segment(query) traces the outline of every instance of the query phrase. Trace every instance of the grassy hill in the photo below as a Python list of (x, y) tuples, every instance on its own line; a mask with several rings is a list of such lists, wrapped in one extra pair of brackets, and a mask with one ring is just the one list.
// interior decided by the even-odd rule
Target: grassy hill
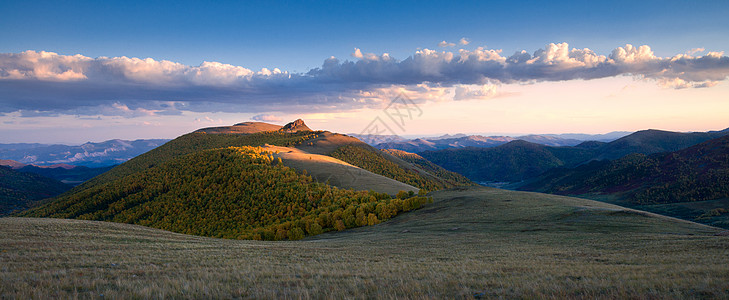
[(698, 298), (720, 299), (729, 297), (729, 238), (715, 228), (623, 208), (601, 202), (550, 195), (471, 187), (432, 193), (435, 202), (422, 209), (397, 216), (388, 222), (341, 232), (332, 232), (296, 241), (269, 242), (214, 239), (180, 234), (127, 224), (55, 219), (0, 218), (0, 298), (56, 297), (61, 298), (164, 298), (533, 298), (647, 299)]
[(172, 159), (157, 166), (135, 174), (58, 198), (43, 206), (35, 208), (21, 214), (28, 217), (72, 218), (138, 224), (182, 233), (223, 238), (279, 240), (284, 239), (299, 239), (307, 235), (315, 235), (323, 232), (376, 224), (401, 212), (418, 208), (427, 202), (427, 198), (404, 194), (393, 200), (389, 195), (374, 192), (343, 190), (312, 181), (311, 177), (300, 174), (281, 164), (274, 164), (273, 155), (261, 148), (237, 147), (202, 151)]
[(71, 188), (71, 186), (54, 179), (31, 173), (26, 173), (17, 171), (5, 166), (0, 166), (0, 216), (6, 215), (15, 211), (26, 209), (32, 206), (41, 200), (58, 195)]
[[(687, 202), (697, 202), (729, 198), (729, 136), (724, 136), (679, 151), (649, 155), (639, 154), (632, 154), (613, 161), (594, 162), (574, 168), (555, 169), (544, 174), (537, 179), (521, 187), (520, 189), (568, 195), (580, 195), (596, 197), (608, 195), (615, 201), (627, 205), (656, 205)], [(724, 207), (712, 207), (716, 216), (725, 215), (725, 220), (715, 220), (711, 224), (729, 228), (729, 204)], [(695, 218), (701, 217), (705, 211), (695, 215), (676, 216)]]

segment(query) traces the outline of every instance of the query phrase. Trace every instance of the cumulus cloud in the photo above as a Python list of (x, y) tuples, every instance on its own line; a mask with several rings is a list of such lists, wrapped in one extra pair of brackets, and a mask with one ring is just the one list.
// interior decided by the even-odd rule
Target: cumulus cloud
[(272, 114), (261, 114), (251, 117), (251, 119), (255, 121), (270, 122), (281, 122), (282, 120), (283, 119), (279, 117)]
[[(353, 60), (326, 59), (322, 65), (305, 73), (291, 73), (275, 68), (252, 69), (216, 62), (204, 62), (197, 66), (190, 66), (170, 61), (122, 57), (104, 57), (92, 58), (81, 55), (62, 55), (45, 51), (0, 54), (0, 113), (23, 111), (43, 113), (96, 114), (114, 114), (130, 117), (154, 114), (178, 114), (182, 111), (213, 112), (221, 111), (242, 112), (259, 112), (272, 110), (309, 111), (341, 110), (380, 106), (395, 93), (403, 93), (421, 101), (484, 99), (498, 95), (491, 85), (602, 78), (625, 75), (654, 81), (665, 88), (708, 88), (729, 77), (729, 58), (722, 52), (706, 52), (702, 47), (670, 57), (658, 57), (648, 45), (639, 46), (627, 45), (616, 48), (608, 54), (599, 54), (587, 48), (582, 49), (570, 48), (567, 43), (552, 43), (533, 52), (521, 51), (506, 56), (501, 50), (481, 47), (471, 50), (442, 51), (422, 49), (402, 60), (383, 54), (367, 53), (356, 47), (352, 54)], [(464, 38), (459, 43), (469, 42)]]
[(438, 45), (440, 47), (454, 47), (455, 45), (454, 43), (450, 43), (445, 41), (444, 39), (443, 41), (439, 42)]
[(462, 45), (468, 45), (470, 42), (467, 38), (463, 37), (465, 38), (461, 38), (459, 41), (459, 44)]
[(482, 85), (456, 85), (454, 88), (454, 95), (453, 100), (457, 101), (462, 100), (484, 100), (493, 98), (499, 95), (497, 86), (492, 84), (486, 84)]

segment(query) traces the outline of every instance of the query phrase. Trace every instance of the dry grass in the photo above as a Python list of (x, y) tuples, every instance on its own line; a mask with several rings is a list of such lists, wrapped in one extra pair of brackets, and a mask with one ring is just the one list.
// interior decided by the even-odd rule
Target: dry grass
[(262, 242), (222, 240), (182, 235), (132, 225), (68, 220), (8, 218), (0, 219), (0, 298), (356, 298), (656, 298), (728, 298), (729, 291), (729, 238), (716, 236), (718, 229), (643, 213), (593, 201), (547, 195), (478, 188), (433, 192), (436, 202), (423, 209), (402, 215), (386, 223), (345, 232), (324, 234), (312, 239), (295, 242)]
[(393, 195), (397, 194), (400, 190), (418, 192), (418, 188), (378, 174), (373, 173), (327, 155), (313, 154), (296, 148), (266, 145), (264, 149), (272, 153), (275, 158), (281, 158), (285, 166), (301, 171), (306, 170), (311, 177), (319, 182), (328, 183), (333, 186), (344, 189), (365, 190), (372, 190)]

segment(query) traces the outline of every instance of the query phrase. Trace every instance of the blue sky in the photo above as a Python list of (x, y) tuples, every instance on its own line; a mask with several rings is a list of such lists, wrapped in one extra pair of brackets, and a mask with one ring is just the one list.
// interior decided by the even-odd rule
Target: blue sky
[[(474, 133), (521, 133), (632, 130), (661, 126), (671, 130), (703, 130), (729, 127), (718, 117), (708, 124), (703, 116), (729, 112), (729, 106), (719, 99), (727, 87), (725, 54), (729, 49), (729, 1), (548, 1), (402, 2), (382, 1), (303, 2), (259, 1), (1, 1), (0, 10), (0, 53), (7, 54), (0, 66), (0, 89), (5, 89), (5, 96), (0, 96), (1, 121), (0, 142), (79, 142), (112, 138), (173, 137), (197, 127), (266, 118), (281, 123), (298, 116), (309, 117), (312, 127), (345, 132), (356, 132), (378, 114), (394, 90), (406, 91), (426, 112), (405, 134), (440, 134), (447, 130), (429, 124), (437, 121), (455, 123), (446, 131)], [(465, 70), (437, 69), (439, 77), (429, 73), (425, 62), (415, 75), (404, 62), (426, 49), (458, 55), (460, 48), (473, 54), (481, 48), (500, 52), (495, 61), (505, 59), (522, 50), (533, 56), (553, 43), (571, 49), (588, 49), (611, 60), (614, 48), (647, 45), (658, 66), (645, 72), (647, 64), (623, 63), (619, 72), (604, 73), (604, 67), (545, 74), (543, 69), (512, 69), (506, 78), (479, 64), (478, 79), (460, 76)], [(548, 104), (534, 97), (548, 91), (568, 92), (561, 87), (576, 85), (585, 91), (567, 96), (597, 101), (584, 109), (603, 113), (591, 120), (565, 122), (569, 111), (551, 111), (552, 123), (538, 123), (533, 117), (556, 107), (572, 108), (557, 98)], [(645, 110), (628, 121), (618, 117), (621, 105), (609, 106), (597, 100), (612, 95), (613, 103), (634, 101), (637, 94), (620, 96), (628, 88), (644, 95), (663, 94), (662, 99), (693, 99), (683, 105), (711, 107), (711, 111), (697, 111), (673, 103), (668, 110), (650, 108), (663, 105), (656, 99), (645, 99)], [(204, 62), (213, 62), (244, 68), (223, 76), (219, 65), (211, 76), (183, 81), (138, 73), (175, 70), (200, 66)], [(178, 66), (145, 65), (143, 69), (130, 69), (129, 64), (139, 67), (141, 62), (105, 60), (89, 65), (72, 65), (67, 58), (80, 53), (82, 60), (123, 57), (177, 62)], [(484, 124), (482, 114), (472, 115), (468, 111), (493, 111), (507, 112), (520, 123)], [(691, 69), (664, 75), (661, 68), (678, 68), (683, 64), (667, 65), (669, 59), (684, 54), (691, 54)], [(50, 67), (27, 66), (38, 59), (26, 50), (55, 52)], [(293, 75), (293, 79), (268, 80), (254, 77), (263, 68)], [(333, 56), (339, 59), (335, 69), (323, 68), (324, 61)], [(123, 66), (123, 71), (90, 72), (110, 66)], [(384, 52), (401, 64), (385, 64)], [(457, 89), (463, 92), (463, 101), (453, 100)], [(347, 70), (346, 61), (363, 63)], [(532, 102), (519, 112), (513, 107)], [(327, 69), (317, 74), (309, 73), (314, 68)], [(112, 75), (128, 71), (123, 79)], [(243, 83), (232, 79), (253, 78)], [(187, 75), (201, 70), (183, 70)], [(355, 57), (355, 48), (364, 56)], [(362, 72), (378, 72), (365, 77)], [(445, 117), (459, 115), (456, 121)], [(398, 69), (390, 75), (384, 70)]]

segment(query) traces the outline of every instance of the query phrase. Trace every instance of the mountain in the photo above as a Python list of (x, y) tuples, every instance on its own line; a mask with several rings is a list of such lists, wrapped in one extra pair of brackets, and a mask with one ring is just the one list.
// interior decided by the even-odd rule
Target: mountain
[(427, 151), (419, 153), (425, 158), (447, 169), (464, 175), (470, 179), (479, 182), (518, 182), (532, 178), (550, 169), (560, 167), (572, 167), (592, 161), (607, 160), (612, 160), (623, 157), (629, 154), (650, 154), (677, 150), (692, 146), (715, 137), (723, 136), (729, 134), (729, 130), (718, 131), (685, 133), (653, 130), (643, 130), (623, 137), (608, 143), (596, 141), (586, 141), (570, 147), (556, 147), (516, 140), (499, 146), (488, 148), (457, 148), (434, 151)]
[(20, 172), (12, 169), (6, 166), (0, 166), (0, 216), (6, 215), (14, 211), (26, 209), (41, 200), (58, 195), (72, 187), (59, 181), (36, 174)]
[(244, 239), (292, 240), (329, 231), (376, 224), (399, 213), (420, 207), (428, 202), (428, 198), (417, 195), (427, 191), (471, 184), (468, 180), (460, 182), (442, 178), (419, 167), (370, 146), (353, 137), (324, 131), (311, 131), (300, 119), (270, 132), (271, 126), (259, 124), (239, 124), (229, 127), (206, 128), (179, 137), (159, 147), (126, 162), (43, 205), (24, 212), (22, 216), (73, 218), (131, 223), (184, 233), (216, 237)]
[(284, 132), (289, 132), (308, 131), (312, 131), (304, 122), (303, 120), (299, 119), (296, 120), (287, 124), (283, 126), (280, 130)]
[(355, 134), (351, 133), (346, 135), (348, 135), (356, 138), (369, 145), (374, 146), (378, 144), (392, 142), (405, 141), (406, 139), (400, 136), (396, 135), (377, 135)]
[(432, 138), (421, 138), (409, 140), (395, 140), (377, 144), (376, 147), (380, 149), (395, 149), (413, 153), (419, 153), (425, 151), (430, 151), (455, 148), (475, 147), (482, 148), (487, 148), (499, 146), (515, 140), (522, 140), (534, 143), (552, 146), (573, 146), (578, 144), (583, 141), (572, 139), (564, 139), (559, 137), (547, 135), (528, 135), (515, 137), (503, 136), (491, 136), (469, 135), (458, 134), (453, 136), (448, 135)]
[(38, 166), (25, 164), (11, 160), (0, 160), (0, 166), (7, 166), (17, 171), (27, 173), (32, 173), (58, 180), (66, 184), (74, 186), (86, 181), (113, 168), (114, 166), (95, 168), (90, 168), (82, 166), (77, 166), (65, 164), (58, 164), (46, 166)]
[(474, 181), (481, 182), (512, 182), (521, 181), (538, 175), (552, 168), (563, 166), (573, 166), (593, 157), (593, 151), (571, 147), (552, 147), (519, 140), (515, 140), (500, 146), (489, 148), (477, 148), (473, 147), (456, 149), (449, 149), (437, 151), (427, 151), (420, 153), (422, 157), (448, 170), (461, 174)]
[(87, 143), (78, 146), (58, 145), (24, 144), (5, 144), (0, 147), (0, 158), (5, 159), (14, 160), (26, 164), (43, 165), (66, 164), (90, 167), (105, 167), (122, 163), (130, 159), (157, 147), (168, 141), (160, 139), (127, 141), (117, 139), (98, 143)]
[(674, 151), (686, 148), (708, 140), (729, 134), (729, 130), (702, 132), (687, 132), (689, 133), (665, 131), (652, 129), (648, 130), (639, 131), (606, 144), (599, 148), (599, 154), (594, 158), (599, 160), (608, 159), (610, 160), (620, 158), (628, 154), (635, 153), (649, 154)]
[(546, 136), (550, 136), (557, 137), (563, 139), (569, 139), (583, 141), (589, 141), (610, 142), (625, 136), (632, 134), (634, 132), (620, 131), (614, 131), (604, 134), (584, 134), (576, 133), (554, 134), (546, 134)]
[[(631, 154), (612, 161), (596, 161), (573, 168), (561, 168), (550, 170), (531, 182), (521, 187), (521, 190), (535, 191), (566, 195), (576, 195), (603, 198), (630, 206), (644, 206), (680, 203), (702, 202), (720, 199), (729, 199), (729, 136), (722, 136), (679, 151), (651, 154)], [(724, 215), (724, 221), (711, 224), (729, 229), (729, 200), (719, 207), (712, 207), (714, 216)], [(697, 135), (693, 135), (688, 137), (693, 142)], [(659, 133), (666, 136), (675, 137), (675, 135)], [(687, 137), (681, 135), (681, 141), (685, 141)], [(700, 216), (693, 214), (692, 219)]]
[(199, 129), (194, 132), (203, 133), (218, 134), (222, 133), (235, 134), (246, 134), (269, 131), (276, 131), (282, 128), (281, 126), (260, 122), (242, 122), (244, 123), (239, 123), (232, 126), (214, 127)]

